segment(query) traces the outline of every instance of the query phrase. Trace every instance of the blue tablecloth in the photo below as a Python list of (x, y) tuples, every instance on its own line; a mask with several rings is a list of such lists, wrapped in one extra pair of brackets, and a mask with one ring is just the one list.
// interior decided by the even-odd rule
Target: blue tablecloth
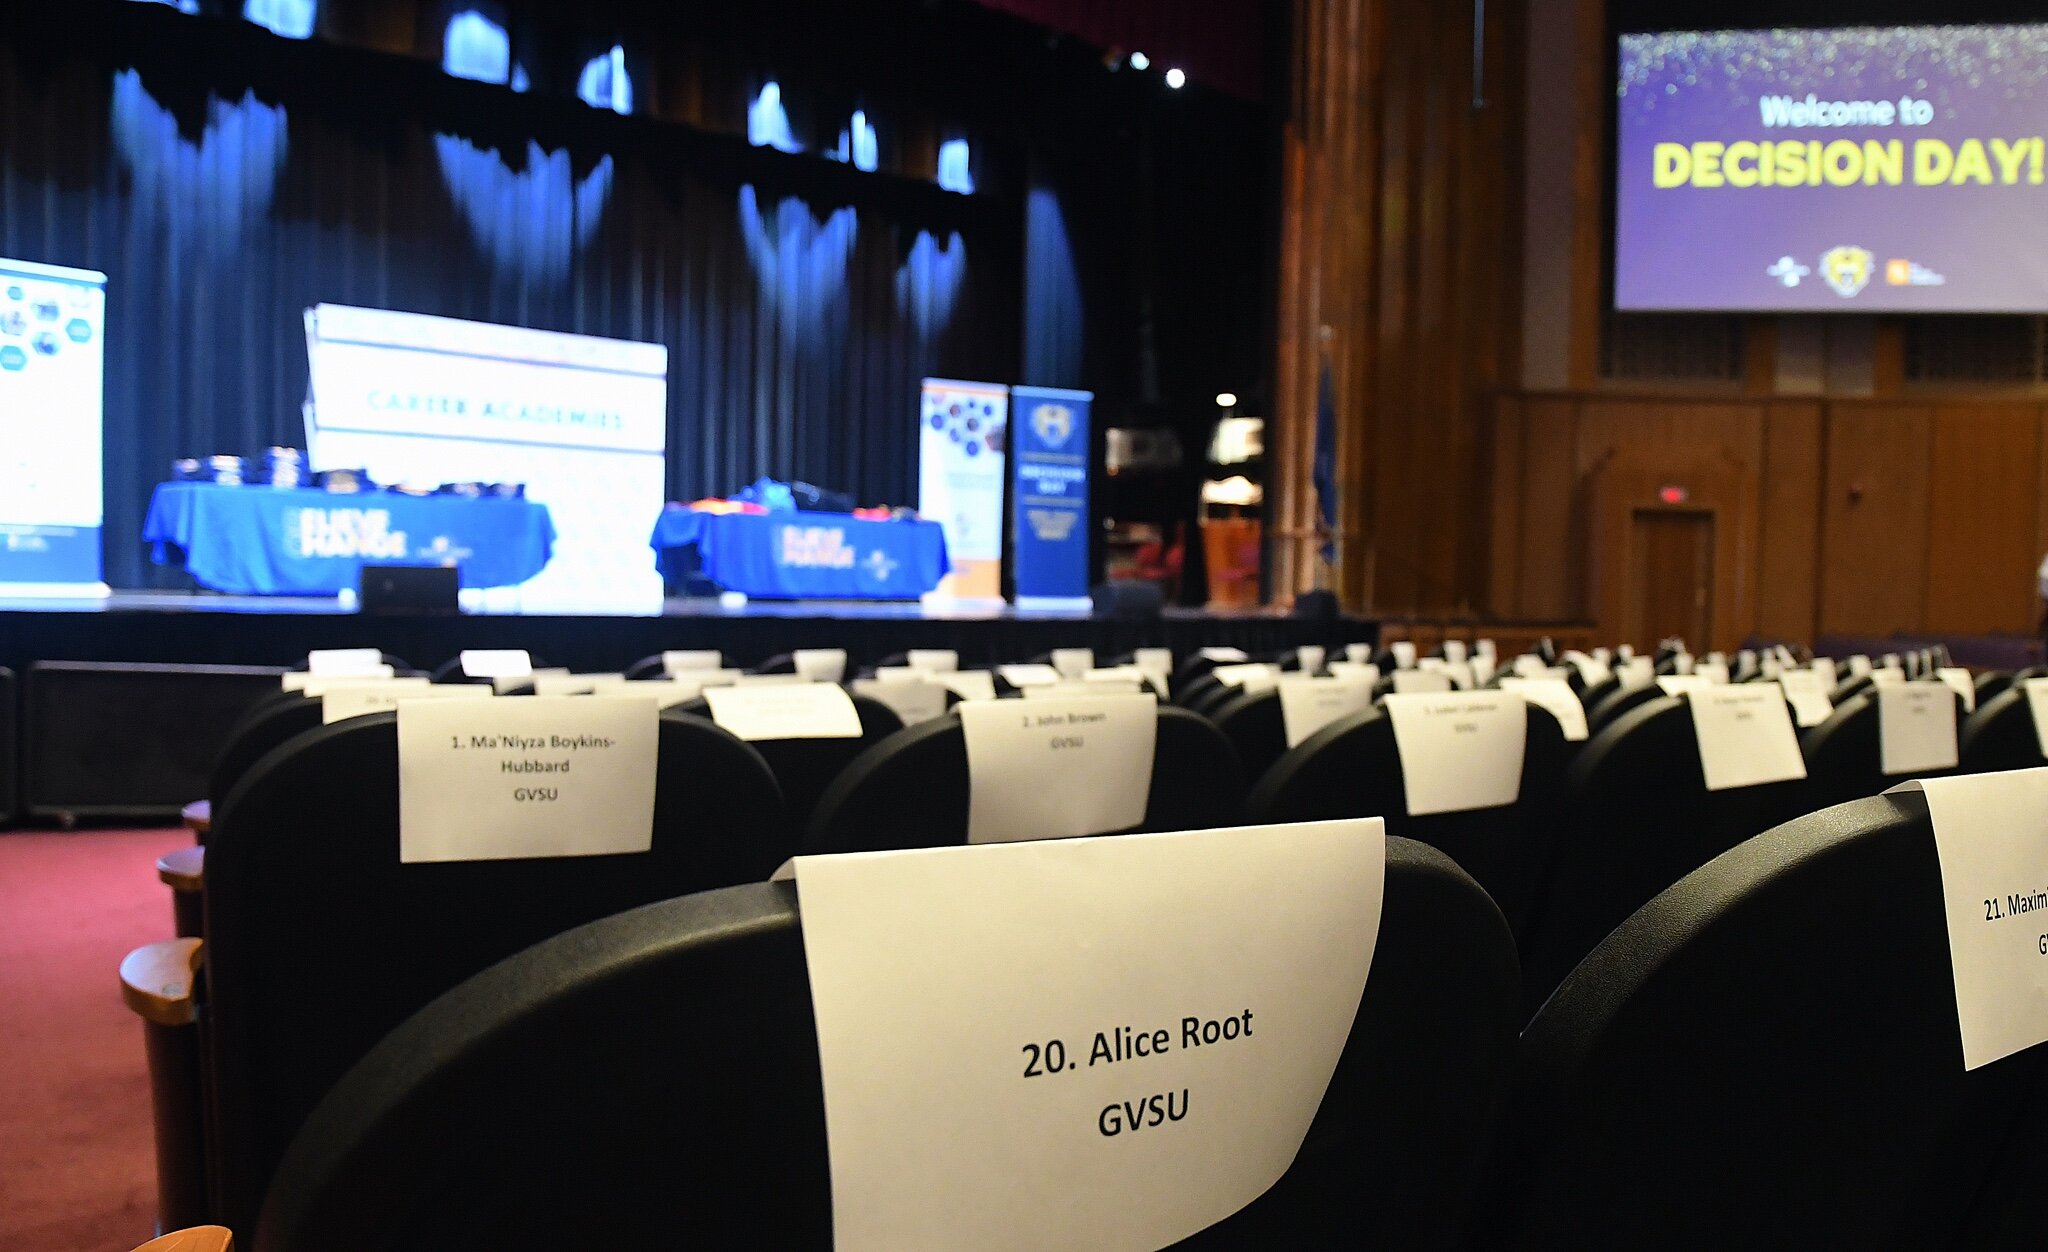
[(833, 513), (714, 514), (669, 507), (658, 517), (650, 543), (665, 574), (671, 573), (670, 550), (696, 545), (704, 575), (725, 589), (760, 598), (837, 599), (909, 599), (933, 590), (950, 569), (942, 526), (923, 520), (869, 520)]
[(464, 587), (514, 586), (534, 576), (547, 564), (556, 532), (546, 506), (523, 498), (413, 497), (381, 492), (347, 496), (317, 490), (166, 482), (155, 490), (142, 532), (159, 565), (179, 560), (201, 585), (230, 594), (332, 595), (356, 587), (362, 564), (458, 565)]

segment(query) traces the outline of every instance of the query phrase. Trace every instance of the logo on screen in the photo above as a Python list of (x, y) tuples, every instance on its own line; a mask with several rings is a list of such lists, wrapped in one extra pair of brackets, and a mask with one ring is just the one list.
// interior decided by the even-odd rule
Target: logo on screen
[(885, 550), (878, 548), (873, 550), (863, 564), (870, 576), (880, 582), (888, 582), (901, 563), (889, 556)]
[(1766, 270), (1767, 275), (1778, 281), (1781, 285), (1789, 289), (1798, 287), (1802, 279), (1812, 273), (1811, 268), (1797, 262), (1789, 254), (1780, 258)]
[(835, 527), (813, 527), (786, 526), (781, 529), (781, 563), (787, 568), (852, 569), (856, 561), (856, 551), (846, 542), (843, 530)]
[(408, 552), (406, 532), (390, 530), (390, 511), (382, 509), (333, 509), (305, 508), (285, 511), (286, 548), (293, 556), (305, 558), (352, 558), (383, 559), (407, 557)]
[(1056, 404), (1041, 404), (1034, 408), (1031, 421), (1034, 433), (1047, 447), (1056, 449), (1064, 445), (1073, 432), (1074, 426), (1073, 413), (1067, 406)]
[(1875, 261), (1869, 250), (1858, 247), (1840, 246), (1825, 252), (1820, 259), (1820, 273), (1826, 284), (1842, 298), (1852, 298), (1862, 291), (1872, 278)]

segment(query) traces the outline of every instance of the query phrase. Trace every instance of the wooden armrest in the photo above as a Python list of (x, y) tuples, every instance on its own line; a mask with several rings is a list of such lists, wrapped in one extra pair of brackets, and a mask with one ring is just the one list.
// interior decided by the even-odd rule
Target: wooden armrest
[(181, 810), (181, 818), (185, 827), (198, 836), (203, 836), (210, 833), (211, 819), (210, 800), (200, 799), (187, 804)]
[(165, 1026), (184, 1026), (194, 1021), (192, 989), (202, 958), (202, 939), (182, 938), (147, 945), (130, 952), (120, 964), (123, 1000), (131, 1010), (146, 1021)]
[(207, 1225), (170, 1232), (139, 1246), (133, 1252), (233, 1252), (233, 1239), (229, 1229), (221, 1226)]
[(192, 846), (173, 850), (157, 859), (156, 868), (162, 882), (178, 892), (195, 893), (203, 891), (205, 847)]

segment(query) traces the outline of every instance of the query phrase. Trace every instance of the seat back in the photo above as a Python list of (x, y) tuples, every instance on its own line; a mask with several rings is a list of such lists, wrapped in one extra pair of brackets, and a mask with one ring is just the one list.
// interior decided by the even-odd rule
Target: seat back
[(1966, 719), (1959, 733), (1960, 772), (1971, 773), (2002, 771), (2048, 765), (2048, 759), (2043, 756), (2028, 697), (2022, 686), (2012, 686), (1987, 700), (1981, 697), (1977, 710)]
[(1273, 689), (1251, 692), (1241, 690), (1215, 710), (1210, 719), (1229, 742), (1236, 753), (1248, 783), (1255, 785), (1288, 750), (1285, 724), (1279, 692)]
[(1985, 703), (2013, 687), (2014, 683), (2014, 676), (2011, 672), (1992, 670), (1977, 674), (1973, 680), (1973, 688), (1975, 693), (1977, 706), (1981, 708)]
[[(781, 790), (789, 829), (794, 836), (804, 831), (821, 795), (846, 767), (866, 749), (903, 729), (902, 719), (888, 707), (868, 697), (849, 696), (862, 725), (859, 738), (835, 738), (760, 740), (750, 744), (767, 763)], [(701, 697), (678, 706), (681, 712), (711, 719), (709, 704)]]
[[(1882, 771), (1880, 703), (1879, 688), (1867, 688), (1837, 707), (1826, 721), (1806, 729), (1799, 737), (1808, 772), (1809, 806), (1818, 809), (1876, 795), (1905, 780), (1908, 775), (1888, 776)], [(1952, 695), (1959, 745), (1966, 713), (1960, 696)], [(1911, 777), (1936, 777), (1956, 770), (1913, 771)]]
[(1619, 717), (1583, 746), (1568, 770), (1556, 852), (1522, 951), (1528, 1008), (1533, 1012), (1572, 968), (1620, 922), (1687, 873), (1756, 834), (1812, 810), (1806, 781), (1796, 780), (1714, 791), (1707, 790), (1691, 711), (1684, 698), (1660, 696)]
[(1589, 738), (1631, 710), (1663, 696), (1661, 688), (1655, 682), (1632, 687), (1619, 687), (1587, 705), (1586, 709)]
[[(1693, 1247), (2015, 1247), (2037, 1241), (2043, 1199), (2037, 1170), (2024, 1182), (2028, 1200), (1987, 1185), (2016, 1152), (2038, 1167), (2037, 1126), (2027, 1106), (2048, 1078), (2048, 1050), (2038, 1048), (1965, 1072), (1939, 866), (1923, 796), (1904, 794), (1865, 799), (1802, 817), (1724, 853), (1655, 897), (1591, 952), (1525, 1028), (1510, 1141), (1500, 1156), (1501, 1219), (1487, 1246), (1654, 1247), (1678, 1241)], [(2033, 1224), (2021, 1240), (1980, 1242), (1965, 1237), (1973, 1203), (2030, 1204)]]
[(211, 773), (207, 799), (217, 806), (255, 763), (289, 740), (323, 724), (323, 701), (295, 692), (280, 692), (257, 702), (238, 721), (230, 732)]
[[(803, 838), (803, 853), (812, 854), (956, 845), (966, 842), (971, 791), (964, 731), (957, 712), (892, 734), (857, 757), (819, 799)], [(1136, 831), (1196, 830), (1237, 824), (1246, 790), (1242, 769), (1228, 741), (1212, 723), (1183, 709), (1161, 705), (1145, 821)]]
[(1256, 782), (1246, 802), (1247, 820), (1255, 824), (1301, 822), (1372, 816), (1384, 817), (1389, 833), (1425, 843), (1444, 851), (1489, 892), (1518, 938), (1523, 934), (1552, 856), (1570, 746), (1555, 716), (1533, 703), (1528, 708), (1520, 791), (1514, 805), (1410, 817), (1407, 810), (1406, 785), (1390, 714), (1381, 706), (1337, 720), (1287, 752)]
[(398, 1022), (456, 983), (535, 942), (623, 909), (711, 887), (764, 879), (791, 853), (773, 777), (754, 749), (706, 721), (669, 712), (660, 721), (653, 845), (648, 854), (401, 864), (396, 714), (381, 713), (317, 728), (278, 748), (251, 768), (215, 811), (206, 865), (204, 1023), (213, 1111), (216, 1215), (236, 1230), (252, 1221), (271, 1169), (300, 1121), (339, 1076)]
[[(776, 884), (740, 887), (639, 908), (537, 946), (458, 987), (397, 1029), (332, 1092), (293, 1144), (256, 1233), (264, 1252), (328, 1252), (372, 1246), (394, 1252), (474, 1246), (831, 1248), (832, 1219), (820, 1068), (795, 890)], [(1491, 901), (1444, 856), (1419, 844), (1390, 838), (1382, 918), (1372, 968), (1343, 1055), (1297, 1159), (1281, 1182), (1249, 1208), (1177, 1246), (1219, 1252), (1248, 1249), (1450, 1245), (1457, 1239), (1513, 1051), (1513, 946)]]

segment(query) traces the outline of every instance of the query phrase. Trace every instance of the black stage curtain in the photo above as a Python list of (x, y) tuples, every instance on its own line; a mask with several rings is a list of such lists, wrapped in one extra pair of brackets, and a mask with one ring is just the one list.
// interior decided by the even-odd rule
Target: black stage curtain
[(177, 457), (302, 445), (307, 372), (302, 311), (318, 303), (354, 304), (665, 344), (670, 351), (669, 497), (725, 494), (764, 474), (852, 490), (864, 502), (915, 503), (917, 386), (922, 375), (1004, 380), (1016, 377), (1021, 331), (1022, 204), (949, 193), (663, 125), (443, 78), (431, 64), (237, 34), (262, 41), (258, 57), (157, 43), (181, 21), (167, 12), (126, 41), (83, 30), (74, 49), (47, 34), (0, 39), (0, 255), (107, 272), (106, 576), (116, 587), (182, 586), (182, 575), (152, 566), (138, 538), (150, 490)]

